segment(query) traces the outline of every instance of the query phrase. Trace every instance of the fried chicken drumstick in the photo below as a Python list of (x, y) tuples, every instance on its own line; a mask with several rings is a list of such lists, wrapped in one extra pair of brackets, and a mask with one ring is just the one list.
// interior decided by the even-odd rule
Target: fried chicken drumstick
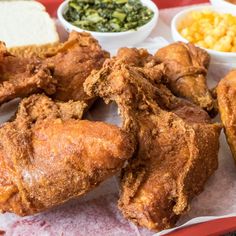
[[(155, 230), (162, 230), (174, 226), (179, 216), (188, 210), (192, 198), (203, 191), (204, 185), (207, 180), (217, 168), (218, 164), (219, 136), (221, 128), (218, 124), (212, 124), (208, 115), (205, 111), (186, 101), (177, 98), (161, 83), (158, 84), (158, 78), (153, 79), (140, 68), (129, 66), (123, 63), (123, 59), (120, 61), (114, 59), (106, 62), (100, 71), (92, 73), (85, 82), (84, 86), (87, 93), (91, 96), (100, 96), (107, 102), (112, 101), (116, 101), (123, 120), (123, 129), (133, 134), (136, 138), (138, 144), (135, 154), (123, 172), (121, 179), (121, 194), (119, 202), (119, 207), (126, 218), (130, 219), (137, 224)], [(159, 82), (162, 79), (161, 72)]]
[(169, 45), (157, 51), (155, 55), (156, 59), (164, 65), (164, 73), (166, 77), (168, 86), (175, 95), (185, 98), (200, 106), (208, 112), (213, 115), (216, 113), (215, 109), (215, 102), (207, 86), (206, 79), (207, 69), (209, 65), (210, 59), (209, 55), (203, 50), (197, 47), (192, 44), (186, 44), (181, 42), (177, 42)]
[(127, 64), (134, 66), (143, 68), (147, 74), (151, 74), (151, 78), (158, 77), (161, 72), (165, 77), (165, 83), (172, 92), (176, 95), (185, 98), (206, 110), (210, 114), (214, 116), (216, 113), (215, 101), (212, 96), (207, 86), (206, 81), (207, 68), (208, 68), (210, 59), (207, 53), (191, 44), (175, 43), (160, 49), (153, 57), (146, 49), (124, 48), (119, 49), (118, 53), (116, 58)]
[(221, 118), (225, 131), (225, 132), (229, 146), (236, 163), (236, 70), (234, 70), (229, 73), (220, 81), (217, 87), (217, 94), (219, 110)]
[(53, 66), (47, 63), (43, 64), (38, 60), (36, 59), (19, 58), (12, 55), (7, 51), (4, 43), (0, 42), (0, 104), (1, 104), (15, 98), (21, 97), (25, 97), (31, 94), (43, 91), (49, 95), (55, 93), (56, 89), (55, 85), (57, 81), (52, 77), (53, 71)]
[(12, 212), (22, 216), (29, 215), (40, 212), (86, 193), (95, 187), (104, 180), (119, 171), (127, 159), (132, 156), (134, 145), (129, 135), (119, 129), (118, 127), (100, 122), (94, 122), (83, 120), (78, 120), (82, 115), (86, 105), (82, 102), (56, 103), (43, 95), (34, 95), (22, 101), (15, 119), (13, 122), (5, 123), (0, 129), (0, 210), (3, 212)]

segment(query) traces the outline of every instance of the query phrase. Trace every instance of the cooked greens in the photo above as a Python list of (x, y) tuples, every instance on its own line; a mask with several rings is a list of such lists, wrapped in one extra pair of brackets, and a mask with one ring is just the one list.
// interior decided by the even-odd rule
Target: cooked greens
[(64, 14), (64, 18), (69, 22), (85, 30), (101, 32), (122, 32), (130, 30), (134, 30), (150, 21), (154, 15), (153, 11), (141, 4), (140, 0), (71, 0), (68, 4), (68, 8)]

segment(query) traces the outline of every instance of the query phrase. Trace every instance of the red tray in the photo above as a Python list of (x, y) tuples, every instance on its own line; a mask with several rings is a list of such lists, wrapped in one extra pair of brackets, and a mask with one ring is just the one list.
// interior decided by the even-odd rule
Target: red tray
[[(174, 7), (183, 6), (187, 5), (205, 3), (210, 1), (208, 0), (193, 0), (195, 1), (187, 0), (153, 0), (158, 6), (161, 9), (166, 8), (170, 8)], [(57, 8), (63, 0), (37, 0), (42, 3), (46, 6), (47, 10), (50, 14), (51, 16), (56, 17), (56, 12)]]
[[(230, 232), (236, 231), (236, 217), (229, 217), (231, 218), (227, 218), (210, 221), (203, 223), (197, 224), (177, 230), (176, 231), (169, 234), (167, 235), (172, 236), (216, 236), (223, 235)], [(187, 0), (154, 0), (154, 1), (158, 6), (160, 9), (188, 5), (194, 4), (198, 4), (208, 2), (208, 0), (197, 0), (193, 1)], [(49, 12), (52, 17), (56, 17), (56, 12), (58, 7), (63, 0), (37, 0), (40, 2), (44, 4), (48, 12)]]
[(228, 217), (230, 218), (219, 219), (206, 222), (193, 225), (180, 229), (177, 230), (171, 233), (167, 234), (167, 236), (222, 236), (228, 233), (236, 232), (236, 217)]

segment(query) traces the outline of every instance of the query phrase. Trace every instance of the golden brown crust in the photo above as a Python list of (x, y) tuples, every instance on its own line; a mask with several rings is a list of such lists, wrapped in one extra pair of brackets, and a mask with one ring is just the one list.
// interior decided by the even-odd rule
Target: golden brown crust
[(206, 78), (207, 70), (209, 65), (210, 59), (209, 55), (203, 50), (194, 46), (192, 43), (187, 44), (178, 42), (169, 45), (157, 51), (155, 55), (157, 61), (163, 63), (164, 69), (164, 73), (166, 76), (168, 85), (174, 94), (190, 100), (192, 102), (206, 110), (211, 114), (215, 115), (216, 111), (215, 102), (207, 86)]
[(90, 100), (89, 96), (85, 93), (83, 88), (83, 84), (85, 80), (90, 74), (92, 70), (100, 69), (102, 66), (105, 59), (109, 57), (109, 53), (108, 53), (101, 48), (97, 40), (93, 38), (90, 34), (86, 33), (82, 33), (72, 32), (69, 37), (67, 41), (60, 46), (57, 50), (47, 55), (47, 59), (45, 61), (46, 64), (51, 63), (55, 65), (55, 69), (54, 78), (58, 81), (56, 93), (53, 96), (54, 99), (62, 101), (77, 100), (83, 101)]
[(120, 61), (128, 65), (139, 67), (150, 67), (156, 65), (157, 62), (156, 61), (155, 56), (154, 58), (151, 54), (150, 55), (146, 49), (126, 48), (120, 48), (117, 53), (117, 54), (115, 58)]
[(50, 95), (56, 92), (56, 80), (52, 77), (54, 68), (51, 64), (42, 64), (41, 60), (35, 59), (29, 59), (16, 57), (10, 54), (6, 49), (5, 44), (0, 42), (0, 104), (1, 104), (15, 98), (21, 97), (25, 97), (31, 94), (43, 91)]
[(138, 144), (135, 154), (123, 172), (121, 179), (121, 195), (119, 201), (119, 207), (126, 218), (130, 219), (137, 224), (155, 230), (162, 230), (174, 226), (179, 216), (188, 210), (192, 198), (200, 193), (203, 189), (204, 185), (207, 180), (217, 168), (218, 164), (219, 137), (221, 126), (217, 124), (212, 124), (209, 117), (206, 112), (192, 104), (177, 98), (163, 85), (159, 77), (159, 84), (145, 72), (145, 69), (137, 68), (124, 64), (122, 60), (113, 59), (105, 63), (102, 70), (92, 74), (85, 82), (85, 91), (90, 95), (103, 97), (107, 101), (114, 101), (117, 103), (123, 119), (123, 128), (135, 136)]
[[(120, 170), (126, 160), (131, 157), (134, 149), (134, 144), (129, 135), (115, 126), (100, 122), (82, 121), (74, 119), (77, 116), (81, 116), (84, 108), (84, 103), (80, 102), (71, 102), (67, 104), (59, 103), (55, 103), (44, 95), (35, 95), (29, 98), (24, 99), (20, 106), (19, 111), (14, 121), (3, 125), (0, 130), (0, 210), (4, 212), (13, 212), (19, 215), (28, 215), (40, 212), (86, 193), (98, 185), (107, 178), (113, 175)], [(80, 115), (78, 110), (80, 105)]]
[(31, 130), (17, 131), (17, 127), (13, 124), (6, 124), (0, 131), (1, 136), (0, 140), (1, 144), (0, 158), (2, 163), (1, 167), (2, 179), (7, 183), (1, 183), (1, 197), (0, 206), (1, 210), (15, 213), (19, 215), (27, 215), (39, 212), (60, 204), (85, 193), (97, 186), (102, 181), (116, 173), (123, 165), (125, 160), (131, 155), (133, 149), (128, 137), (116, 127), (99, 122), (53, 119), (42, 121), (34, 125)]
[[(160, 49), (156, 53), (154, 57), (144, 49), (124, 48), (119, 49), (116, 58), (124, 63), (145, 69), (145, 73), (149, 74), (151, 78), (155, 80), (159, 78), (160, 72), (165, 78), (165, 83), (175, 95), (182, 97), (189, 100), (199, 106), (208, 111), (211, 116), (216, 115), (217, 111), (216, 101), (213, 98), (207, 86), (206, 79), (207, 70), (209, 65), (210, 59), (209, 55), (203, 50), (194, 46), (195, 45), (177, 42)], [(156, 74), (158, 78), (154, 78)]]
[(217, 93), (218, 103), (221, 119), (224, 126), (225, 132), (229, 146), (230, 146), (232, 154), (236, 163), (236, 128), (235, 130), (236, 124), (236, 70), (233, 70), (227, 74), (219, 83), (217, 87)]
[(54, 70), (53, 77), (57, 82), (56, 91), (52, 97), (57, 100), (63, 101), (67, 101), (71, 100), (76, 101), (86, 101), (90, 104), (92, 102), (88, 95), (84, 92), (83, 87), (83, 83), (92, 70), (100, 69), (102, 67), (104, 60), (110, 57), (109, 53), (103, 50), (100, 46), (97, 40), (92, 37), (89, 33), (85, 33), (71, 32), (68, 39), (65, 43), (56, 43), (51, 45), (37, 46), (30, 46), (25, 48), (14, 48), (10, 51), (15, 55), (19, 56), (23, 59), (33, 60), (32, 58), (42, 61), (46, 65), (54, 65)]
[(54, 101), (50, 98), (43, 94), (35, 94), (37, 95), (32, 95), (29, 97), (25, 99), (23, 99), (19, 105), (16, 117), (17, 120), (26, 120), (32, 123), (38, 122), (39, 120), (52, 119), (60, 118), (64, 120), (71, 119), (81, 119), (87, 107), (86, 103), (82, 101), (70, 101), (65, 103), (63, 102), (56, 102)]

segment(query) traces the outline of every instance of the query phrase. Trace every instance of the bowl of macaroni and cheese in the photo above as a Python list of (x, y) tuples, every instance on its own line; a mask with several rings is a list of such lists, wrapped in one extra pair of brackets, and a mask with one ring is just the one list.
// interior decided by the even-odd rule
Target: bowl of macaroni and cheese
[(207, 7), (200, 6), (202, 7), (192, 7), (179, 13), (173, 18), (171, 26), (172, 36), (175, 41), (190, 42), (206, 50), (210, 54), (213, 61), (228, 63), (236, 61), (236, 16), (227, 11), (227, 9), (219, 9), (212, 6)]

